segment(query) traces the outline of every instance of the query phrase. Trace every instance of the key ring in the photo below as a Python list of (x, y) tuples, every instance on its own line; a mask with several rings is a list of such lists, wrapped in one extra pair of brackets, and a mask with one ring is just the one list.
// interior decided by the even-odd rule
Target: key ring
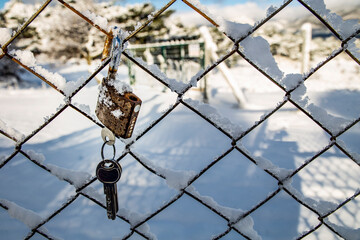
[[(104, 148), (106, 144), (107, 146), (109, 141), (105, 141), (102, 146), (101, 151), (102, 162), (103, 161), (105, 161), (104, 152)], [(112, 146), (113, 148), (113, 156), (112, 160), (113, 160), (115, 159), (116, 151), (114, 143)]]

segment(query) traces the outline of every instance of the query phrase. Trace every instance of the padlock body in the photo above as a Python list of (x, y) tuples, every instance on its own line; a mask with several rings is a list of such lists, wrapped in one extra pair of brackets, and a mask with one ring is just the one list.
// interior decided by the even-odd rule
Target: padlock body
[(101, 87), (96, 109), (95, 111), (98, 118), (103, 124), (117, 136), (123, 138), (131, 138), (134, 128), (140, 109), (142, 101), (134, 94), (130, 92), (125, 92), (121, 94), (111, 85), (107, 81), (103, 81)]

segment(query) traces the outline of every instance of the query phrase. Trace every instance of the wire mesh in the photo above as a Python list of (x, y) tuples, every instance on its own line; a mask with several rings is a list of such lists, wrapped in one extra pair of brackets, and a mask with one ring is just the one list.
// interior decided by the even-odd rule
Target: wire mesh
[[(326, 220), (330, 216), (340, 210), (344, 206), (359, 196), (360, 190), (356, 191), (330, 211), (325, 213), (319, 211), (315, 205), (298, 195), (290, 189), (288, 184), (296, 174), (302, 171), (310, 164), (316, 161), (331, 148), (335, 146), (359, 167), (359, 163), (353, 153), (349, 152), (337, 139), (351, 129), (360, 122), (360, 116), (336, 133), (312, 115), (308, 110), (292, 99), (292, 93), (298, 89), (304, 81), (342, 53), (346, 53), (360, 66), (359, 60), (347, 49), (348, 43), (360, 33), (360, 28), (345, 38), (322, 16), (305, 1), (298, 0), (298, 2), (325, 25), (341, 42), (341, 46), (329, 57), (303, 76), (301, 81), (295, 87), (287, 88), (282, 85), (242, 51), (239, 44), (250, 37), (253, 33), (287, 7), (293, 0), (287, 0), (264, 19), (257, 23), (242, 37), (235, 39), (231, 36), (226, 35), (233, 43), (233, 48), (229, 52), (207, 68), (194, 79), (198, 82), (215, 69), (217, 65), (225, 61), (232, 56), (238, 54), (284, 93), (284, 99), (271, 111), (266, 114), (259, 120), (238, 136), (233, 136), (221, 125), (183, 99), (184, 95), (194, 86), (190, 83), (181, 90), (177, 91), (177, 100), (173, 105), (138, 135), (129, 142), (125, 142), (125, 150), (116, 161), (120, 161), (130, 155), (151, 173), (163, 179), (168, 179), (167, 175), (155, 168), (131, 147), (156, 126), (167, 118), (176, 109), (182, 106), (203, 119), (228, 138), (231, 143), (223, 153), (214, 159), (206, 166), (189, 180), (174, 197), (159, 208), (137, 223), (132, 223), (130, 219), (118, 213), (117, 217), (127, 223), (130, 231), (122, 239), (129, 239), (135, 233), (147, 240), (154, 237), (139, 229), (142, 225), (150, 220), (176, 202), (185, 194), (189, 197), (204, 206), (210, 211), (219, 216), (227, 222), (227, 228), (221, 233), (212, 239), (224, 239), (232, 231), (247, 239), (252, 239), (254, 236), (236, 226), (255, 211), (262, 209), (264, 205), (283, 192), (285, 192), (301, 205), (316, 214), (320, 223), (295, 238), (301, 239), (311, 235), (320, 227), (325, 226), (339, 237), (346, 239), (346, 236)], [(311, 156), (293, 171), (281, 178), (270, 169), (263, 168), (257, 158), (247, 151), (239, 142), (282, 109), (286, 103), (290, 103), (328, 134), (330, 142), (322, 150)], [(277, 181), (278, 187), (249, 211), (244, 212), (235, 218), (230, 218), (222, 210), (215, 207), (191, 189), (191, 185), (212, 168), (216, 168), (216, 164), (234, 151), (240, 153)], [(32, 17), (25, 22), (2, 47), (2, 58), (9, 58), (39, 78), (65, 97), (63, 105), (37, 129), (27, 136), (21, 137), (13, 132), (6, 132), (6, 129), (0, 129), (0, 133), (15, 142), (16, 146), (11, 155), (1, 162), (0, 169), (8, 164), (18, 155), (22, 155), (41, 169), (52, 174), (52, 169), (32, 157), (21, 147), (63, 113), (66, 109), (71, 108), (75, 110), (91, 121), (100, 128), (104, 127), (99, 121), (72, 103), (72, 99), (109, 63), (109, 59), (102, 62), (101, 66), (88, 77), (84, 82), (68, 95), (39, 72), (14, 57), (7, 49), (14, 41), (41, 13), (53, 1), (47, 0)], [(97, 179), (93, 177), (86, 184), (76, 187), (76, 194), (67, 199), (65, 203), (48, 217), (32, 228), (25, 239), (30, 239), (37, 233), (48, 239), (54, 239), (50, 232), (45, 231), (42, 227), (67, 208), (81, 195), (105, 209), (105, 205), (83, 190), (94, 183)], [(128, 41), (150, 24), (173, 4), (178, 0), (171, 0), (159, 10), (149, 17), (147, 21), (130, 34), (124, 41)], [(172, 88), (167, 81), (128, 53), (124, 52), (125, 57), (168, 88)], [(108, 31), (98, 25), (70, 4), (62, 0), (58, 0), (63, 6), (69, 9), (98, 30), (106, 35), (111, 35)], [(221, 27), (217, 20), (202, 10), (193, 1), (181, 0), (217, 28)], [(65, 179), (70, 185), (76, 185), (71, 179)], [(5, 204), (0, 203), (2, 209), (9, 210)]]

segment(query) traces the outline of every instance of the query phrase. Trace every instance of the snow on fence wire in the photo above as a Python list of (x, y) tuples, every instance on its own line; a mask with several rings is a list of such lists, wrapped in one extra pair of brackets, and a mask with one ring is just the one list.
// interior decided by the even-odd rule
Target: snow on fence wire
[[(340, 237), (347, 239), (359, 239), (359, 230), (340, 227), (328, 221), (328, 217), (359, 196), (360, 190), (355, 191), (352, 195), (339, 204), (332, 204), (303, 197), (291, 185), (291, 178), (329, 149), (335, 146), (359, 167), (360, 161), (358, 154), (348, 151), (344, 143), (336, 139), (360, 122), (360, 117), (351, 122), (341, 121), (315, 106), (308, 103), (304, 95), (305, 89), (304, 82), (312, 75), (340, 54), (344, 52), (360, 65), (358, 50), (354, 44), (355, 38), (360, 32), (359, 26), (350, 21), (344, 21), (338, 16), (327, 9), (321, 0), (297, 0), (300, 4), (320, 20), (341, 42), (341, 46), (326, 59), (304, 75), (296, 74), (284, 75), (278, 68), (271, 55), (268, 44), (263, 38), (249, 36), (288, 6), (293, 0), (286, 1), (278, 8), (270, 7), (265, 18), (253, 26), (229, 22), (211, 13), (197, 0), (181, 0), (220, 30), (234, 43), (232, 49), (214, 63), (194, 76), (188, 84), (170, 79), (157, 68), (149, 65), (125, 51), (124, 56), (178, 95), (176, 102), (165, 111), (162, 115), (139, 134), (126, 143), (125, 152), (116, 160), (120, 161), (129, 154), (145, 168), (155, 175), (166, 180), (168, 185), (178, 190), (178, 194), (155, 211), (143, 217), (137, 216), (126, 210), (119, 210), (117, 217), (129, 224), (129, 233), (122, 238), (129, 239), (135, 233), (146, 239), (157, 238), (150, 231), (147, 222), (181, 198), (185, 194), (227, 221), (227, 228), (213, 239), (222, 239), (232, 230), (247, 239), (261, 239), (253, 227), (254, 223), (250, 215), (283, 191), (290, 195), (294, 200), (317, 215), (320, 223), (296, 237), (302, 239), (324, 226)], [(4, 167), (18, 154), (22, 155), (42, 169), (67, 182), (76, 188), (76, 194), (68, 199), (62, 206), (44, 219), (32, 211), (0, 198), (0, 206), (8, 211), (9, 215), (20, 220), (31, 229), (25, 239), (31, 239), (36, 232), (49, 239), (55, 238), (43, 226), (74, 202), (80, 195), (87, 198), (105, 209), (105, 202), (86, 188), (96, 181), (96, 177), (83, 173), (68, 170), (43, 162), (43, 156), (31, 151), (23, 151), (21, 147), (60, 115), (68, 108), (72, 108), (97, 125), (103, 127), (101, 123), (90, 114), (72, 102), (72, 98), (98, 74), (110, 62), (107, 58), (87, 79), (68, 84), (60, 75), (49, 72), (36, 64), (35, 60), (30, 53), (19, 50), (7, 51), (10, 45), (52, 1), (47, 0), (35, 14), (29, 19), (13, 34), (9, 33), (6, 42), (1, 42), (0, 58), (9, 58), (48, 84), (65, 97), (64, 102), (51, 117), (47, 118), (43, 124), (26, 137), (0, 120), (0, 133), (17, 143), (13, 153), (0, 161), (0, 168)], [(284, 92), (284, 98), (273, 110), (263, 115), (261, 119), (244, 131), (240, 130), (225, 118), (208, 106), (192, 100), (184, 100), (182, 96), (217, 66), (234, 54), (238, 54), (269, 80)], [(156, 166), (134, 150), (132, 146), (163, 120), (180, 105), (188, 109), (205, 120), (215, 128), (230, 139), (231, 143), (225, 151), (199, 172), (178, 172)], [(264, 159), (253, 156), (241, 143), (242, 139), (283, 107), (286, 103), (290, 103), (325, 131), (329, 137), (328, 145), (293, 171), (281, 169)], [(279, 187), (250, 210), (246, 212), (221, 206), (210, 198), (201, 195), (190, 185), (233, 151), (240, 153), (277, 181)], [(109, 35), (106, 19), (88, 12), (80, 12), (65, 1), (57, 0), (62, 4), (103, 33)], [(178, 0), (171, 0), (159, 10), (151, 15), (146, 22), (138, 26), (126, 37), (125, 42), (129, 40), (148, 25)]]

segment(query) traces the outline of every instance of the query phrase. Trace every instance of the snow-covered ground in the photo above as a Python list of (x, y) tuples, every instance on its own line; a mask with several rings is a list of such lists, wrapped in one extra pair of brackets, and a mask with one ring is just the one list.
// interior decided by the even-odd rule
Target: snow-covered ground
[[(166, 89), (146, 73), (137, 70), (137, 81), (132, 89), (143, 101), (134, 136), (140, 134), (176, 104), (176, 108), (131, 146), (130, 152), (120, 161), (124, 172), (118, 184), (119, 216), (115, 221), (107, 220), (106, 211), (96, 203), (105, 204), (102, 183), (95, 181), (80, 192), (75, 191), (93, 178), (96, 166), (101, 161), (100, 152), (102, 144), (99, 127), (69, 106), (56, 118), (21, 146), (21, 150), (7, 163), (7, 158), (16, 151), (16, 143), (0, 134), (0, 237), (6, 239), (18, 239), (26, 237), (30, 229), (41, 225), (30, 239), (43, 239), (40, 233), (55, 238), (70, 239), (142, 239), (141, 234), (150, 239), (210, 239), (219, 235), (224, 239), (245, 239), (234, 230), (238, 230), (250, 239), (279, 240), (296, 238), (313, 229), (305, 239), (341, 239), (329, 227), (348, 239), (360, 239), (360, 202), (358, 197), (360, 189), (360, 125), (356, 124), (343, 133), (343, 129), (360, 116), (360, 66), (345, 53), (345, 48), (359, 59), (359, 52), (354, 38), (343, 45), (342, 52), (303, 83), (299, 63), (272, 56), (268, 42), (260, 36), (250, 36), (239, 43), (238, 51), (278, 82), (279, 88), (242, 59), (230, 71), (246, 98), (243, 108), (238, 108), (232, 92), (216, 66), (207, 76), (209, 105), (201, 103), (202, 98), (194, 78), (189, 78), (189, 83), (194, 87), (179, 99), (177, 94), (187, 85), (167, 77), (156, 68), (136, 59), (142, 65), (164, 81), (173, 91)], [(29, 51), (11, 50), (9, 54), (52, 82), (64, 95), (50, 88), (0, 89), (0, 130), (20, 140), (29, 135), (64, 106), (72, 92), (89, 74), (88, 65), (74, 61), (62, 66), (56, 63), (41, 65)], [(358, 29), (358, 23), (351, 20), (344, 20), (326, 8), (324, 2), (306, 0), (307, 4), (328, 22), (344, 40)], [(90, 115), (94, 114), (98, 93), (98, 86), (95, 79), (73, 97), (71, 103)], [(188, 0), (193, 5), (218, 22), (220, 30), (236, 40), (246, 35), (252, 26), (245, 24), (237, 24), (218, 18), (196, 0)], [(119, 139), (116, 143), (116, 158), (122, 155), (125, 144)], [(123, 65), (119, 71), (119, 80), (128, 81), (127, 68)], [(3, 28), (0, 41), (3, 45), (11, 36), (11, 32)], [(24, 74), (28, 81), (40, 81), (29, 74)], [(313, 67), (326, 59), (312, 59)], [(267, 11), (267, 17), (277, 10), (271, 6)], [(297, 87), (288, 97), (282, 89), (290, 90)], [(265, 117), (276, 108), (280, 107), (269, 119)], [(238, 142), (233, 142), (230, 136), (236, 139), (246, 133)], [(201, 113), (206, 119), (195, 113), (193, 109)], [(249, 213), (238, 222), (244, 213)], [(201, 86), (204, 79), (197, 84)], [(346, 199), (350, 200), (340, 206)]]
[[(286, 103), (282, 108), (237, 143), (238, 149), (244, 149), (258, 161), (258, 167), (235, 148), (197, 179), (177, 201), (145, 223), (138, 230), (148, 236), (154, 236), (158, 239), (209, 239), (226, 231), (228, 227), (225, 220), (192, 198), (191, 193), (230, 219), (235, 219), (261, 202), (278, 189), (278, 182), (261, 168), (265, 168), (280, 178), (295, 169), (331, 143), (330, 136), (303, 113), (290, 103)], [(231, 139), (181, 103), (170, 114), (133, 145), (131, 149), (141, 161), (168, 178), (165, 180), (153, 174), (130, 155), (121, 160), (123, 175), (117, 185), (120, 210), (118, 214), (130, 220), (130, 224), (120, 219), (113, 221), (107, 219), (105, 210), (82, 195), (39, 229), (51, 236), (64, 239), (121, 239), (131, 232), (130, 228), (178, 196), (180, 187), (232, 147)], [(20, 239), (27, 235), (30, 228), (35, 226), (52, 214), (76, 194), (76, 189), (93, 176), (100, 157), (102, 142), (99, 127), (69, 106), (63, 113), (22, 146), (22, 150), (35, 161), (50, 169), (51, 173), (45, 171), (19, 153), (0, 170), (0, 203), (10, 211), (0, 208), (0, 235), (2, 239)], [(196, 88), (185, 93), (184, 101), (220, 124), (226, 123), (230, 132), (238, 134), (248, 129), (284, 100), (284, 92), (244, 61), (230, 71), (245, 94), (247, 102), (243, 109), (239, 109), (229, 87), (216, 68), (207, 77), (210, 109), (193, 100), (202, 100)], [(313, 207), (323, 215), (360, 190), (360, 170), (358, 165), (337, 148), (333, 146), (295, 175), (285, 186), (287, 190)], [(305, 83), (309, 102), (324, 109), (341, 123), (358, 118), (360, 111), (359, 65), (342, 54), (324, 66)], [(320, 223), (316, 214), (297, 202), (282, 189), (278, 194), (235, 226), (253, 239), (292, 239)], [(51, 88), (35, 88), (31, 89), (0, 89), (0, 119), (7, 124), (7, 129), (14, 128), (26, 136), (36, 129), (64, 103), (64, 97)], [(135, 135), (143, 131), (177, 101), (177, 94), (167, 90), (146, 74), (140, 72), (133, 91), (144, 101), (135, 130)], [(360, 239), (360, 201), (357, 197), (324, 220), (340, 232), (345, 232), (350, 239)], [(93, 80), (72, 99), (73, 104), (94, 115), (98, 92), (98, 84)], [(71, 82), (88, 75), (88, 65), (75, 63), (65, 66), (43, 66), (59, 73)], [(336, 140), (354, 155), (359, 154), (360, 128), (358, 123)], [(14, 152), (15, 143), (4, 136), (0, 136), (0, 162)], [(324, 225), (305, 239), (341, 239)], [(102, 184), (96, 181), (82, 192), (103, 203)], [(245, 239), (233, 230), (222, 239)], [(116, 143), (116, 157), (120, 156), (125, 146), (119, 139)], [(127, 81), (127, 69), (123, 65), (119, 71), (120, 80)], [(295, 68), (291, 72), (297, 72), (297, 62), (282, 63)], [(144, 239), (135, 232), (129, 239)], [(44, 239), (40, 234), (36, 233), (31, 239)], [(62, 180), (71, 179), (74, 186)], [(225, 116), (231, 123), (225, 121)]]

